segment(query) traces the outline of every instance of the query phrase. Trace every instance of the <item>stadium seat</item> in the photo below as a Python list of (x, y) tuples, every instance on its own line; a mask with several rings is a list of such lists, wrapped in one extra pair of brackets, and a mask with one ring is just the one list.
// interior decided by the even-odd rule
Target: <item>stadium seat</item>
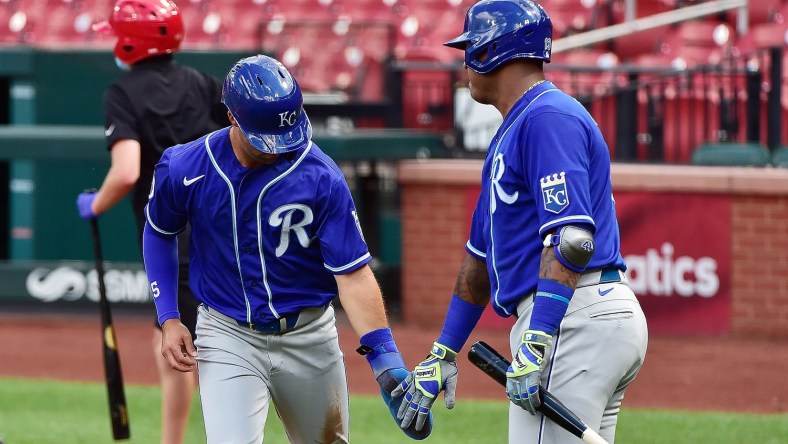
[(262, 34), (265, 24), (264, 18), (266, 13), (263, 5), (247, 4), (243, 5), (238, 3), (234, 5), (226, 5), (219, 10), (224, 22), (228, 24), (224, 28), (224, 32), (222, 48), (228, 49), (245, 50), (260, 50), (262, 46)]
[(777, 13), (779, 12), (785, 0), (751, 0), (747, 2), (748, 17), (750, 25), (762, 24), (763, 23), (773, 22)]
[(69, 2), (61, 0), (48, 0), (45, 8), (37, 17), (35, 30), (36, 34), (35, 40), (37, 45), (49, 47), (78, 46), (83, 46), (88, 44), (93, 34), (91, 27), (98, 19), (97, 13), (93, 10), (96, 2)]
[(722, 60), (723, 54), (729, 51), (732, 45), (731, 37), (733, 33), (728, 24), (712, 20), (695, 20), (680, 23), (669, 31), (669, 35), (660, 47), (659, 52), (672, 58), (674, 67), (683, 69), (690, 68), (700, 65), (716, 65)]
[(750, 54), (760, 49), (778, 46), (785, 46), (788, 42), (788, 23), (763, 23), (752, 26), (747, 33), (738, 40), (735, 45), (739, 53), (743, 55)]
[(447, 130), (452, 128), (453, 124), (452, 106), (453, 96), (451, 77), (451, 73), (446, 71), (408, 70), (403, 73), (403, 128), (438, 130)]
[[(391, 22), (394, 18), (394, 13), (393, 9), (381, 0), (346, 0), (346, 4), (342, 12), (349, 15), (355, 20), (363, 22)], [(352, 8), (347, 3), (352, 1)]]
[(27, 42), (31, 33), (32, 25), (32, 20), (24, 10), (13, 10), (10, 8), (0, 7), (0, 44), (7, 45), (16, 45)]
[[(635, 2), (636, 4), (636, 11), (635, 18), (641, 18), (660, 13), (667, 12), (674, 9), (675, 5), (672, 1), (654, 0), (639, 0)], [(624, 22), (626, 15), (626, 2), (619, 0), (617, 1), (613, 1), (611, 7), (615, 23), (620, 23)]]
[(776, 167), (784, 168), (788, 168), (788, 146), (783, 146), (778, 148), (773, 152), (772, 159), (772, 164)]
[(759, 167), (768, 165), (772, 162), (771, 154), (767, 148), (761, 144), (751, 143), (705, 143), (695, 149), (692, 155), (692, 163), (696, 165), (719, 166), (754, 166)]
[[(600, 95), (610, 87), (615, 78), (612, 72), (605, 70), (618, 66), (618, 57), (613, 53), (608, 51), (596, 49), (577, 49), (569, 51), (557, 53), (551, 58), (551, 64), (545, 66), (550, 79), (567, 93), (576, 97), (580, 95), (589, 96)], [(589, 68), (593, 71), (583, 71), (583, 68)]]
[(554, 38), (558, 38), (564, 36), (588, 30), (595, 26), (597, 17), (595, 13), (598, 2), (594, 0), (549, 0), (542, 3), (546, 11), (550, 17), (554, 28)]
[(373, 58), (381, 62), (386, 60), (393, 54), (395, 43), (395, 38), (394, 34), (396, 31), (392, 23), (375, 22), (377, 23), (364, 23), (351, 25), (347, 38), (348, 46), (357, 46), (363, 49), (365, 55)]
[(613, 47), (614, 51), (621, 61), (632, 61), (642, 55), (646, 55), (656, 53), (662, 43), (668, 27), (664, 26), (660, 27), (641, 31), (619, 37), (613, 41)]

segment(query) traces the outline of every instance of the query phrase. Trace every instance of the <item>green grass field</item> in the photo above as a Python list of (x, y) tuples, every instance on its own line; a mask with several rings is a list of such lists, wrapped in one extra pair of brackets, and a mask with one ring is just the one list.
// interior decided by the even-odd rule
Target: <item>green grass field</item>
[[(67, 383), (58, 381), (0, 378), (0, 434), (7, 444), (89, 444), (112, 443), (104, 385), (92, 383)], [(617, 443), (654, 443), (775, 444), (788, 442), (788, 414), (776, 415), (731, 414), (727, 413), (638, 410), (626, 409), (621, 413)], [(440, 400), (435, 412), (436, 430), (425, 442), (436, 444), (506, 443), (507, 402), (473, 400), (460, 398), (454, 410), (447, 411)], [(351, 442), (361, 444), (379, 443), (392, 444), (413, 442), (400, 433), (380, 399), (372, 396), (351, 395)], [(126, 390), (132, 434), (129, 444), (155, 444), (159, 442), (159, 389), (154, 386), (127, 385)], [(272, 410), (266, 429), (265, 444), (287, 443), (282, 427)], [(200, 443), (205, 441), (198, 404), (196, 399), (187, 442)]]

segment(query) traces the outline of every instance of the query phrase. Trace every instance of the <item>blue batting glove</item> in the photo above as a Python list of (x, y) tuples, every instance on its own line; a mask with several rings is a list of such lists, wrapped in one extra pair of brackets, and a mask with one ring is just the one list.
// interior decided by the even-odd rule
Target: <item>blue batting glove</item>
[(93, 212), (92, 208), (92, 204), (96, 197), (96, 193), (90, 192), (84, 192), (79, 194), (76, 202), (80, 217), (87, 220), (96, 218), (98, 215)]
[[(392, 393), (409, 374), (405, 367), (404, 361), (397, 348), (389, 328), (383, 328), (369, 332), (360, 338), (361, 345), (356, 351), (365, 357), (369, 364), (380, 387), (381, 395), (389, 410), (395, 422), (399, 424), (397, 413), (400, 406), (404, 401), (402, 394), (396, 395)], [(424, 425), (417, 429), (413, 427), (401, 427), (402, 431), (409, 437), (415, 440), (422, 440), (429, 436), (432, 430), (433, 423), (431, 414)]]
[(540, 380), (542, 371), (546, 365), (545, 354), (552, 341), (552, 336), (541, 331), (527, 330), (523, 334), (522, 340), (517, 352), (507, 371), (506, 393), (511, 402), (526, 410), (533, 415), (537, 414), (537, 409), (541, 404), (539, 393)]
[[(379, 384), (381, 389), (381, 394), (395, 422), (399, 425), (398, 412), (401, 406), (405, 402), (403, 393), (393, 397), (391, 394), (410, 373), (406, 368), (397, 368), (387, 370), (376, 379)], [(433, 420), (431, 412), (427, 417), (426, 421), (417, 430), (415, 422), (401, 429), (409, 438), (416, 440), (422, 440), (428, 437), (431, 433), (433, 426)]]
[(400, 406), (397, 416), (401, 420), (400, 427), (404, 429), (410, 426), (415, 417), (415, 430), (421, 430), (431, 414), (430, 410), (437, 396), (441, 391), (445, 391), (444, 396), (446, 409), (450, 409), (454, 407), (458, 370), (456, 364), (456, 352), (441, 344), (435, 342), (429, 356), (417, 366), (397, 388), (391, 394), (393, 398), (404, 394), (404, 398)]

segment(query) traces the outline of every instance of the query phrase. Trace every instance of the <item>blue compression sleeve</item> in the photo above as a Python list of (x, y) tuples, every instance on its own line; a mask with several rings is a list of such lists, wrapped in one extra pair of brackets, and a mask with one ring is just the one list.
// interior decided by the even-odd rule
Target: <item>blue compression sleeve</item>
[(485, 307), (470, 303), (453, 294), (444, 323), (443, 329), (437, 342), (447, 347), (456, 353), (463, 347), (482, 315)]
[(180, 317), (177, 304), (177, 292), (179, 264), (178, 259), (178, 242), (176, 236), (166, 237), (156, 232), (146, 222), (143, 233), (143, 258), (146, 271), (157, 312), (159, 325), (163, 324), (168, 319)]
[(530, 321), (529, 330), (535, 330), (544, 332), (550, 335), (555, 335), (565, 314), (574, 291), (570, 288), (553, 280), (547, 279), (539, 279), (536, 292), (533, 309)]
[(394, 368), (405, 368), (405, 363), (396, 345), (390, 328), (381, 328), (369, 332), (363, 335), (360, 339), (361, 348), (366, 348), (364, 355), (371, 367), (376, 378), (385, 371)]

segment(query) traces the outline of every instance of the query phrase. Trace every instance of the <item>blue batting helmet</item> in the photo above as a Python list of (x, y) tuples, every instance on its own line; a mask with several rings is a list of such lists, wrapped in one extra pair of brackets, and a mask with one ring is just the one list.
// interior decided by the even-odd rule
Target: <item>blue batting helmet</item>
[(282, 63), (268, 56), (258, 55), (239, 60), (226, 76), (222, 94), (222, 101), (227, 107), (245, 136), (256, 149), (264, 153), (278, 154), (299, 149), (310, 141), (312, 134), (312, 128), (303, 106), (303, 96), (297, 81)]
[(515, 59), (535, 59), (549, 62), (552, 44), (552, 22), (542, 6), (530, 0), (483, 0), (471, 6), (467, 12), (464, 24), (464, 32), (459, 36), (445, 43), (443, 45), (465, 50), (465, 65), (476, 72), (486, 74), (494, 70), (505, 62)]

